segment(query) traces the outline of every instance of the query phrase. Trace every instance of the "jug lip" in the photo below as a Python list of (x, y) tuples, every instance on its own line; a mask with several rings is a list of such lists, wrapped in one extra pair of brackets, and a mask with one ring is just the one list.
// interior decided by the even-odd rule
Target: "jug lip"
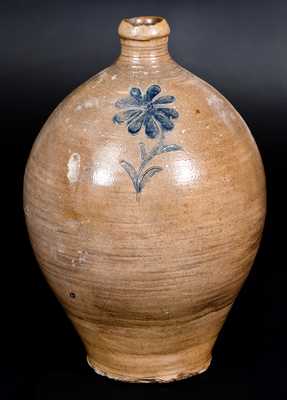
[(168, 36), (170, 32), (170, 28), (168, 23), (163, 17), (157, 16), (137, 16), (139, 17), (124, 18), (121, 22), (118, 29), (118, 33), (121, 38), (132, 40), (138, 40), (142, 41), (146, 40), (150, 40), (163, 37)]

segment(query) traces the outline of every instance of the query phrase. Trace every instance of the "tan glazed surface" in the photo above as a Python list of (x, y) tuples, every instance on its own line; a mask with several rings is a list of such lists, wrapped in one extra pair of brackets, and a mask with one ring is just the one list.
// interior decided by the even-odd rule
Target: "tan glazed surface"
[(169, 26), (161, 17), (140, 17), (123, 20), (119, 26), (122, 48), (121, 54), (114, 64), (90, 79), (69, 95), (55, 110), (42, 129), (32, 149), (25, 173), (24, 208), (30, 237), (36, 257), (47, 280), (82, 339), (87, 351), (88, 363), (99, 373), (120, 380), (148, 382), (166, 382), (200, 373), (208, 368), (214, 343), (228, 313), (251, 267), (258, 248), (265, 216), (265, 180), (261, 159), (254, 141), (245, 123), (229, 102), (212, 87), (177, 64), (170, 56), (167, 49)]

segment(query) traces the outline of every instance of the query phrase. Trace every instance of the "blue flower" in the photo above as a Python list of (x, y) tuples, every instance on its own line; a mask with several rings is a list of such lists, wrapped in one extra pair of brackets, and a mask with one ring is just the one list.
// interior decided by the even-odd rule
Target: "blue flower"
[(127, 124), (128, 130), (133, 135), (138, 134), (143, 125), (145, 128), (145, 134), (150, 138), (155, 138), (159, 135), (160, 131), (170, 131), (174, 128), (174, 124), (172, 120), (178, 118), (178, 113), (175, 109), (166, 107), (164, 105), (172, 103), (176, 100), (174, 96), (164, 96), (158, 97), (155, 101), (154, 98), (160, 93), (161, 89), (159, 85), (151, 85), (147, 90), (145, 95), (143, 95), (140, 89), (135, 87), (130, 90), (130, 95), (117, 101), (114, 106), (124, 110), (116, 114), (113, 118), (113, 122), (118, 124), (125, 123)]

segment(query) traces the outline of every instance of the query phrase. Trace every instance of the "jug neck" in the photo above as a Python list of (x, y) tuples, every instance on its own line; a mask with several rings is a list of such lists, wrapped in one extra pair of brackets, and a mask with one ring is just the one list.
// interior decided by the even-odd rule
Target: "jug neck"
[(165, 62), (171, 59), (168, 49), (168, 37), (170, 30), (168, 23), (162, 17), (134, 17), (136, 18), (125, 19), (120, 23), (118, 31), (121, 43), (121, 53), (118, 60), (119, 63), (136, 64), (156, 64), (160, 61)]

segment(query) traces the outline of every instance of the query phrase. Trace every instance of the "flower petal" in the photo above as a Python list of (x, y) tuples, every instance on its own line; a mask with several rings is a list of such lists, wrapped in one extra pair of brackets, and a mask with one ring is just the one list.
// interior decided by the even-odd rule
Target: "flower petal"
[(136, 117), (142, 112), (136, 109), (131, 109), (133, 110), (129, 110), (120, 112), (113, 117), (113, 122), (119, 124), (127, 121), (130, 119), (136, 118)]
[(156, 108), (156, 112), (158, 111), (165, 114), (167, 117), (172, 118), (178, 118), (179, 114), (178, 113), (175, 109), (169, 108)]
[(115, 105), (116, 107), (121, 109), (126, 108), (134, 107), (138, 107), (138, 100), (135, 98), (131, 96), (127, 96), (129, 97), (122, 98), (116, 101)]
[(174, 125), (172, 121), (163, 113), (156, 111), (155, 110), (154, 114), (153, 114), (155, 118), (160, 124), (164, 130), (172, 130), (174, 127)]
[(175, 96), (162, 96), (160, 97), (156, 100), (155, 100), (153, 104), (167, 104), (171, 103), (175, 101)]
[(145, 116), (145, 115), (142, 111), (138, 116), (134, 118), (129, 121), (128, 122), (128, 130), (132, 135), (137, 134), (140, 130), (142, 126)]
[(159, 85), (151, 85), (147, 90), (146, 92), (145, 99), (148, 102), (150, 102), (154, 97), (160, 93), (161, 89)]
[(158, 125), (155, 121), (153, 117), (149, 115), (148, 114), (145, 118), (144, 125), (145, 123), (145, 133), (148, 137), (153, 138), (155, 138), (159, 133), (159, 129)]
[(143, 98), (141, 90), (139, 88), (133, 87), (135, 88), (131, 88), (130, 93), (131, 97), (132, 97), (136, 100), (139, 105), (142, 103)]

